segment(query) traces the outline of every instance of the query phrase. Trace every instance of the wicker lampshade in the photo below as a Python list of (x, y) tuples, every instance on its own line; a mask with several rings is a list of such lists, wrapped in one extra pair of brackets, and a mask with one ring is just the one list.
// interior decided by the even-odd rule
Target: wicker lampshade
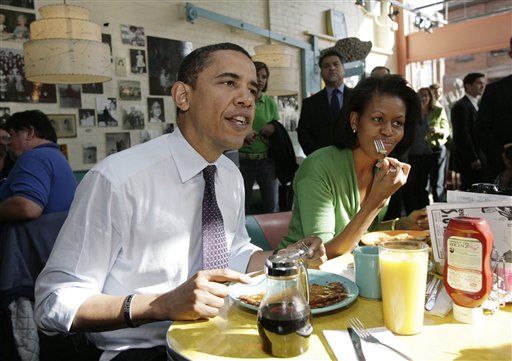
[(27, 79), (33, 82), (52, 84), (77, 84), (105, 82), (111, 80), (111, 64), (109, 46), (101, 42), (101, 26), (89, 21), (89, 10), (79, 6), (62, 4), (64, 5), (50, 5), (44, 6), (39, 9), (42, 19), (31, 23), (31, 40), (24, 43), (25, 74)]
[(256, 54), (251, 58), (255, 61), (259, 61), (264, 63), (268, 66), (270, 74), (266, 94), (272, 96), (282, 96), (298, 94), (300, 90), (298, 83), (298, 73), (297, 68), (292, 67), (292, 56), (288, 52), (286, 47), (284, 46), (272, 44), (273, 45), (259, 45), (254, 48)]

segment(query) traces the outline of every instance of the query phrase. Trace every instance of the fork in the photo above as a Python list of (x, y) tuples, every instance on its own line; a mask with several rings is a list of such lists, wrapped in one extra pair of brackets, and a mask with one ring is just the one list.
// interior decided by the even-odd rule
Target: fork
[[(387, 151), (383, 142), (382, 139), (374, 139), (374, 145), (377, 152), (385, 157), (386, 157), (388, 152)], [(393, 173), (396, 172), (396, 168), (391, 166), (389, 170), (389, 172)], [(379, 160), (380, 163), (383, 160)]]
[(371, 334), (356, 316), (348, 321), (349, 324), (363, 340), (370, 343), (374, 343), (379, 344), (388, 348), (392, 350), (397, 353), (404, 358), (411, 361), (413, 360), (411, 357), (392, 347), (380, 341)]

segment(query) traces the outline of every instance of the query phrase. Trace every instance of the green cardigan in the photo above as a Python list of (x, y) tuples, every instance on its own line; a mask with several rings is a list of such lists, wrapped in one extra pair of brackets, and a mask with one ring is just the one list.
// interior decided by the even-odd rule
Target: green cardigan
[[(335, 146), (329, 146), (318, 150), (307, 157), (299, 168), (293, 182), (294, 198), (292, 218), (289, 224), (288, 233), (280, 243), (279, 248), (284, 248), (290, 244), (311, 235), (319, 236), (324, 243), (329, 241), (336, 235), (342, 232), (347, 225), (360, 209), (360, 198), (352, 153), (351, 149), (340, 149)], [(376, 230), (387, 210), (386, 205), (379, 213), (369, 230)]]

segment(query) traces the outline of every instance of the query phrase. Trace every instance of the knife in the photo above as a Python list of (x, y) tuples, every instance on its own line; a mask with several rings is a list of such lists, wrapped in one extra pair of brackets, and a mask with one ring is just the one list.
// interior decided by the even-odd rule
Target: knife
[(364, 361), (366, 360), (362, 350), (360, 338), (358, 334), (350, 327), (348, 327), (347, 330), (350, 336), (357, 358), (358, 361)]

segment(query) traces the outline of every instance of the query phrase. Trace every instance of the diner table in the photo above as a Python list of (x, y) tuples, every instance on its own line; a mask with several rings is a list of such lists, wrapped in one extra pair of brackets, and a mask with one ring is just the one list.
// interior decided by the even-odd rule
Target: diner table
[[(486, 314), (480, 324), (465, 324), (455, 320), (451, 311), (447, 316), (441, 317), (425, 314), (423, 330), (418, 334), (410, 336), (395, 335), (408, 354), (415, 360), (512, 360), (512, 307), (509, 303), (492, 314)], [(191, 360), (245, 360), (249, 359), (268, 360), (275, 358), (264, 352), (257, 328), (257, 316), (255, 311), (249, 310), (231, 301), (225, 314), (208, 320), (192, 321), (175, 321), (167, 330), (167, 347), (173, 355)], [(358, 297), (356, 301), (344, 308), (313, 316), (313, 333), (310, 338), (310, 346), (307, 352), (291, 359), (304, 360), (338, 360), (322, 332), (325, 330), (346, 330), (349, 318), (358, 317), (367, 328), (383, 327), (382, 301)], [(330, 260), (321, 266), (321, 270), (350, 277), (352, 256), (345, 255)]]

